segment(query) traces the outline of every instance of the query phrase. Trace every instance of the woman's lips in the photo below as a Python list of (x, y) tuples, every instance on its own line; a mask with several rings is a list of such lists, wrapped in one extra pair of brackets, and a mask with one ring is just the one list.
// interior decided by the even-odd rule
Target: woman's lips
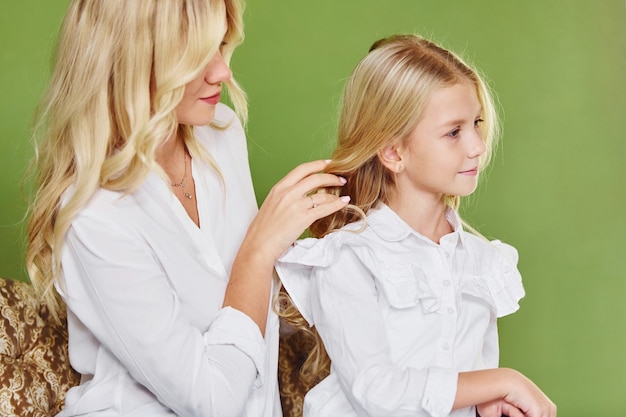
[(220, 92), (218, 92), (218, 93), (212, 96), (201, 98), (199, 99), (202, 101), (212, 105), (216, 105), (220, 100)]
[(459, 172), (459, 174), (465, 175), (474, 176), (478, 175), (478, 168), (476, 167), (469, 170)]

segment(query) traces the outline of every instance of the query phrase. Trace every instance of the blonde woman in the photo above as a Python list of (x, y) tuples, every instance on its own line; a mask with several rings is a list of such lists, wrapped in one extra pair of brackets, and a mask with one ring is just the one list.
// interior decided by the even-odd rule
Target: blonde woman
[[(498, 241), (489, 242), (465, 226), (458, 214), (460, 197), (472, 194), (492, 152), (496, 136), (496, 115), (489, 91), (477, 73), (453, 53), (417, 35), (399, 35), (378, 41), (357, 66), (346, 84), (336, 150), (326, 171), (347, 178), (347, 185), (340, 190), (351, 196), (351, 205), (312, 224), (311, 231), (316, 238), (301, 241), (280, 259), (276, 269), (292, 301), (283, 302), (281, 314), (290, 322), (305, 329), (314, 325), (331, 360), (330, 374), (305, 396), (304, 416), (431, 416), (496, 417), (555, 417), (557, 408), (530, 380), (514, 370), (498, 368), (497, 318), (515, 312), (524, 293), (514, 248)], [(304, 368), (310, 378), (325, 364), (320, 344)], [(301, 323), (293, 304), (307, 322)], [(333, 195), (341, 195), (339, 186)]]
[[(315, 161), (298, 166), (274, 187), (258, 211), (250, 177), (242, 120), (246, 120), (246, 97), (234, 81), (228, 64), (233, 51), (242, 39), (242, 6), (238, 0), (71, 0), (60, 32), (51, 82), (41, 108), (37, 157), (37, 190), (31, 210), (27, 262), (32, 282), (57, 315), (67, 305), (71, 365), (82, 374), (81, 384), (68, 392), (61, 416), (275, 416), (281, 414), (276, 378), (279, 322), (269, 307), (274, 285), (272, 279), (274, 262), (311, 222), (346, 205), (348, 199), (327, 194), (313, 200), (306, 195), (318, 187), (342, 185), (341, 177), (321, 173), (328, 161)], [(227, 87), (237, 114), (219, 102)]]

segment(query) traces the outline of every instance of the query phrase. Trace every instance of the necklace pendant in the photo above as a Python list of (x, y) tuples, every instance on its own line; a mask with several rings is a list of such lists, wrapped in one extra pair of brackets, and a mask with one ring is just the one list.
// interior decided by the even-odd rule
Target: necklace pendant
[(185, 192), (183, 193), (186, 198), (191, 199), (192, 199), (192, 195), (188, 192)]

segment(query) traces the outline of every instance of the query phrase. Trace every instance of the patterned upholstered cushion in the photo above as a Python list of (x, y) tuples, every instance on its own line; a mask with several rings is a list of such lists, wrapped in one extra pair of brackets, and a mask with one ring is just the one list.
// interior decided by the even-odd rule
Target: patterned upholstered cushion
[(0, 415), (7, 417), (46, 417), (56, 414), (62, 407), (66, 391), (79, 382), (79, 375), (70, 367), (67, 346), (67, 330), (65, 325), (57, 326), (49, 321), (47, 308), (36, 302), (30, 284), (8, 279), (0, 279)]
[[(61, 410), (67, 389), (79, 383), (80, 377), (71, 367), (69, 363), (67, 344), (67, 329), (65, 325), (56, 325), (50, 321), (47, 309), (36, 301), (30, 285), (23, 282), (0, 278), (0, 417), (44, 417), (53, 416)], [(281, 400), (285, 417), (301, 417), (304, 394), (315, 384), (305, 382), (299, 375), (300, 367), (312, 346), (297, 332), (281, 338), (279, 358), (279, 380)]]

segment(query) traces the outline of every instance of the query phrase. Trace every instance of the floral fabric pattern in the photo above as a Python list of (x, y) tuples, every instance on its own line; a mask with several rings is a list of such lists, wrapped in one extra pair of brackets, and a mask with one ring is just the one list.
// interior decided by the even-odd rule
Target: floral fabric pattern
[(0, 415), (6, 417), (45, 417), (54, 415), (60, 411), (63, 406), (66, 390), (79, 383), (80, 377), (72, 368), (69, 362), (67, 343), (68, 333), (65, 324), (57, 325), (52, 322), (46, 307), (37, 302), (30, 284), (8, 279), (0, 279)]

